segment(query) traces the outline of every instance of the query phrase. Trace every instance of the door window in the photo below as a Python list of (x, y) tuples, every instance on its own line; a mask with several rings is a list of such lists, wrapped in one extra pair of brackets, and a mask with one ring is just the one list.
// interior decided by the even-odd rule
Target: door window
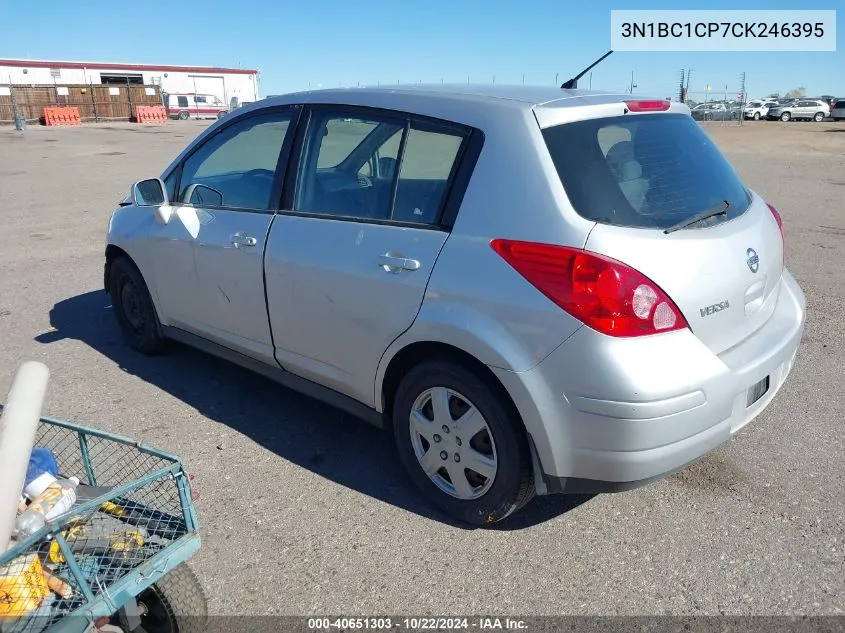
[(389, 220), (426, 224), (437, 224), (447, 189), (466, 135), (435, 125), (426, 125), (400, 118), (360, 117), (336, 112), (318, 111), (312, 116), (299, 176), (294, 206), (296, 211), (359, 219)]
[(345, 217), (387, 220), (390, 216), (391, 202), (394, 174), (380, 177), (379, 164), (397, 163), (399, 142), (405, 126), (403, 120), (374, 117), (350, 117), (343, 113), (317, 111), (312, 116), (301, 167), (294, 209), (299, 211)]
[(178, 96), (177, 99), (178, 106), (184, 108), (188, 107), (188, 101), (187, 96)]
[(187, 204), (263, 210), (268, 210), (278, 161), (290, 126), (291, 112), (275, 112), (247, 118), (232, 124), (210, 138), (183, 163), (178, 201)]
[(196, 95), (194, 99), (197, 104), (204, 103), (206, 103), (206, 96)]
[(400, 169), (392, 217), (394, 221), (434, 224), (438, 221), (451, 175), (464, 139), (462, 135), (432, 130), (421, 129), (413, 124), (408, 133)]

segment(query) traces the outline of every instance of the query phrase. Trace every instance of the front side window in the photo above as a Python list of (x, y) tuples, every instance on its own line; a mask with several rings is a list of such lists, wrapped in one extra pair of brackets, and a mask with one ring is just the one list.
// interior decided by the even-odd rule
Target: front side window
[(198, 95), (196, 96), (195, 97), (195, 102), (199, 104), (200, 103), (206, 103), (206, 98), (203, 96)]
[(188, 107), (188, 100), (186, 96), (178, 96), (177, 99), (178, 106), (184, 108)]
[(290, 126), (291, 112), (275, 112), (251, 117), (232, 124), (210, 138), (184, 162), (183, 167), (178, 201), (187, 204), (261, 210), (268, 210), (278, 161)]

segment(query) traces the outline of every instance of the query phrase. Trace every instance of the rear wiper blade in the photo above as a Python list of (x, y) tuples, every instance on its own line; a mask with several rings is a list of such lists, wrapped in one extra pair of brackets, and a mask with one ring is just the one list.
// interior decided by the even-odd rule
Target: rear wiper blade
[(697, 214), (665, 229), (663, 233), (667, 234), (682, 229), (714, 216), (725, 215), (732, 206), (727, 200), (711, 208)]

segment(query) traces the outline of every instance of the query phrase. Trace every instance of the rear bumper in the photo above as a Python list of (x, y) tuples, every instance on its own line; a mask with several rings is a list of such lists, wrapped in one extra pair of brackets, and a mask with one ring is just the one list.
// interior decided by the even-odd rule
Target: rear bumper
[[(538, 492), (591, 493), (626, 490), (666, 476), (701, 458), (748, 424), (770, 404), (791, 371), (804, 330), (805, 297), (790, 273), (785, 270), (777, 306), (766, 325), (735, 347), (716, 355), (687, 330), (638, 339), (614, 339), (584, 326), (536, 367), (526, 373), (494, 370), (514, 400), (530, 433), (543, 476)], [(768, 376), (769, 390), (749, 407), (747, 399), (750, 388)]]

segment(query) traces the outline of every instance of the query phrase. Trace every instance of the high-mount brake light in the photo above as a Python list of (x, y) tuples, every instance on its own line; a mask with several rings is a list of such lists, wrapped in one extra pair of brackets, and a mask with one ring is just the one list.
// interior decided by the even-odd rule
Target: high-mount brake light
[(687, 322), (673, 301), (655, 284), (641, 273), (622, 263), (604, 256), (574, 248), (548, 244), (500, 239), (493, 239), (490, 245), (507, 263), (555, 304), (580, 321), (603, 334), (618, 337), (634, 337), (688, 328)]
[(667, 100), (633, 100), (624, 102), (629, 111), (634, 112), (644, 112), (667, 111), (671, 106), (671, 102)]

